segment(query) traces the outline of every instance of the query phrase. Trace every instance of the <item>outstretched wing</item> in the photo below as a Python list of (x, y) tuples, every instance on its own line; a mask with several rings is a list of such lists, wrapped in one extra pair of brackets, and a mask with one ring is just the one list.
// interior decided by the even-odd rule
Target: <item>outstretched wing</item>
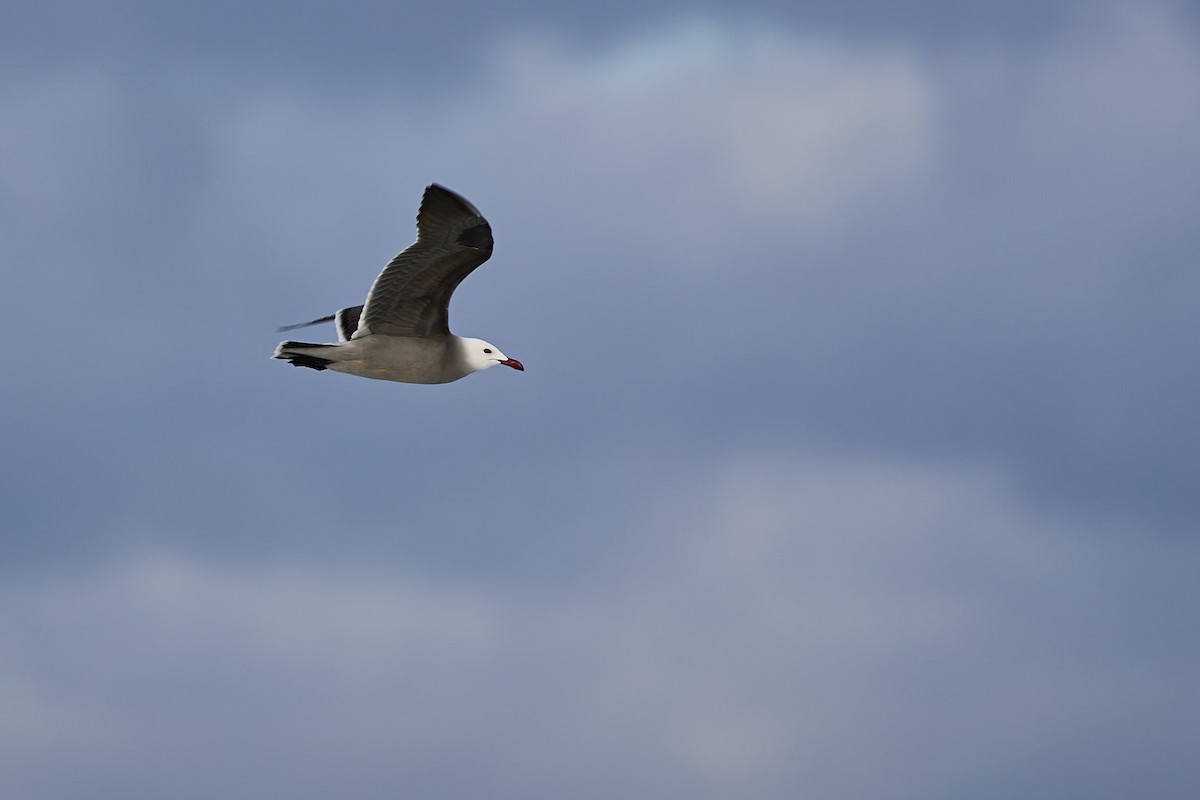
[(437, 184), (433, 184), (426, 188), (417, 217), (417, 241), (392, 259), (373, 283), (359, 319), (355, 337), (373, 334), (398, 336), (443, 337), (449, 335), (448, 306), (452, 293), (464, 278), (490, 257), (493, 246), (491, 230), (487, 221), (473, 205), (457, 194)]

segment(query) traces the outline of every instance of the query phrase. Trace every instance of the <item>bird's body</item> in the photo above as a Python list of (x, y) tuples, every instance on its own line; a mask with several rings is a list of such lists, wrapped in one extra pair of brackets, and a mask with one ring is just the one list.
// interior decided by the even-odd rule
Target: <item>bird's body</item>
[(499, 363), (523, 371), (523, 365), (484, 340), (453, 335), (448, 328), (448, 305), (454, 289), (468, 274), (490, 257), (493, 243), (490, 226), (470, 202), (435, 183), (426, 188), (417, 218), (418, 240), (394, 258), (376, 278), (364, 305), (341, 309), (335, 314), (282, 330), (335, 320), (339, 336), (338, 343), (320, 344), (286, 341), (279, 343), (272, 357), (317, 370), (328, 369), (369, 378), (423, 384), (447, 383)]
[[(307, 366), (317, 369), (327, 369), (368, 378), (423, 384), (449, 383), (490, 365), (484, 364), (474, 368), (464, 355), (470, 342), (482, 342), (452, 335), (445, 338), (399, 337), (375, 333), (335, 344), (309, 344), (286, 342), (280, 344), (274, 357), (293, 359), (296, 366)], [(488, 348), (499, 354), (496, 363), (503, 363), (503, 355), (493, 348)]]

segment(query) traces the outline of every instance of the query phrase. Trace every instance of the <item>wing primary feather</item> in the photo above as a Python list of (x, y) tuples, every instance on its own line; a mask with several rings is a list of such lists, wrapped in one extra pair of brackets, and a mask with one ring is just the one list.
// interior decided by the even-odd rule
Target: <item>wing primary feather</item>
[(306, 322), (299, 323), (282, 326), (277, 329), (277, 332), (284, 332), (327, 322), (334, 321), (336, 315), (329, 315)]

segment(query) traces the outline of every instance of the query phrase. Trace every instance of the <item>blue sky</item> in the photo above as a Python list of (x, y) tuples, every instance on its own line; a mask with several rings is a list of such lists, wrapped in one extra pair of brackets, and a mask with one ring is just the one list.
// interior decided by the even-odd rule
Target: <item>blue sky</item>
[[(211, 3), (186, 8), (134, 3), (40, 5), (0, 11), (0, 253), (9, 329), (0, 445), (4, 556), (0, 568), (0, 772), (22, 798), (615, 797), (1074, 798), (1195, 797), (1197, 790), (1200, 441), (1195, 210), (1200, 203), (1200, 23), (1186, 3), (613, 3), (600, 6)], [(411, 240), (419, 194), (433, 180), (466, 194), (492, 221), (497, 251), (456, 293), (451, 328), (491, 340), (527, 366), (433, 387), (373, 382), (270, 362), (278, 327), (361, 302), (378, 269)]]

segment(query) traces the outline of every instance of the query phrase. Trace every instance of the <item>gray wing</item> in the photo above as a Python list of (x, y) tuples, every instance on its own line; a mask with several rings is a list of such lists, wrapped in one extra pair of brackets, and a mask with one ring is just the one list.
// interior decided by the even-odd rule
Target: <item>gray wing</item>
[(489, 224), (476, 208), (462, 197), (439, 185), (433, 184), (426, 188), (417, 217), (417, 241), (394, 258), (376, 279), (369, 292), (354, 335), (380, 334), (396, 336), (442, 337), (449, 335), (448, 306), (453, 291), (466, 276), (490, 257), (494, 243)]

